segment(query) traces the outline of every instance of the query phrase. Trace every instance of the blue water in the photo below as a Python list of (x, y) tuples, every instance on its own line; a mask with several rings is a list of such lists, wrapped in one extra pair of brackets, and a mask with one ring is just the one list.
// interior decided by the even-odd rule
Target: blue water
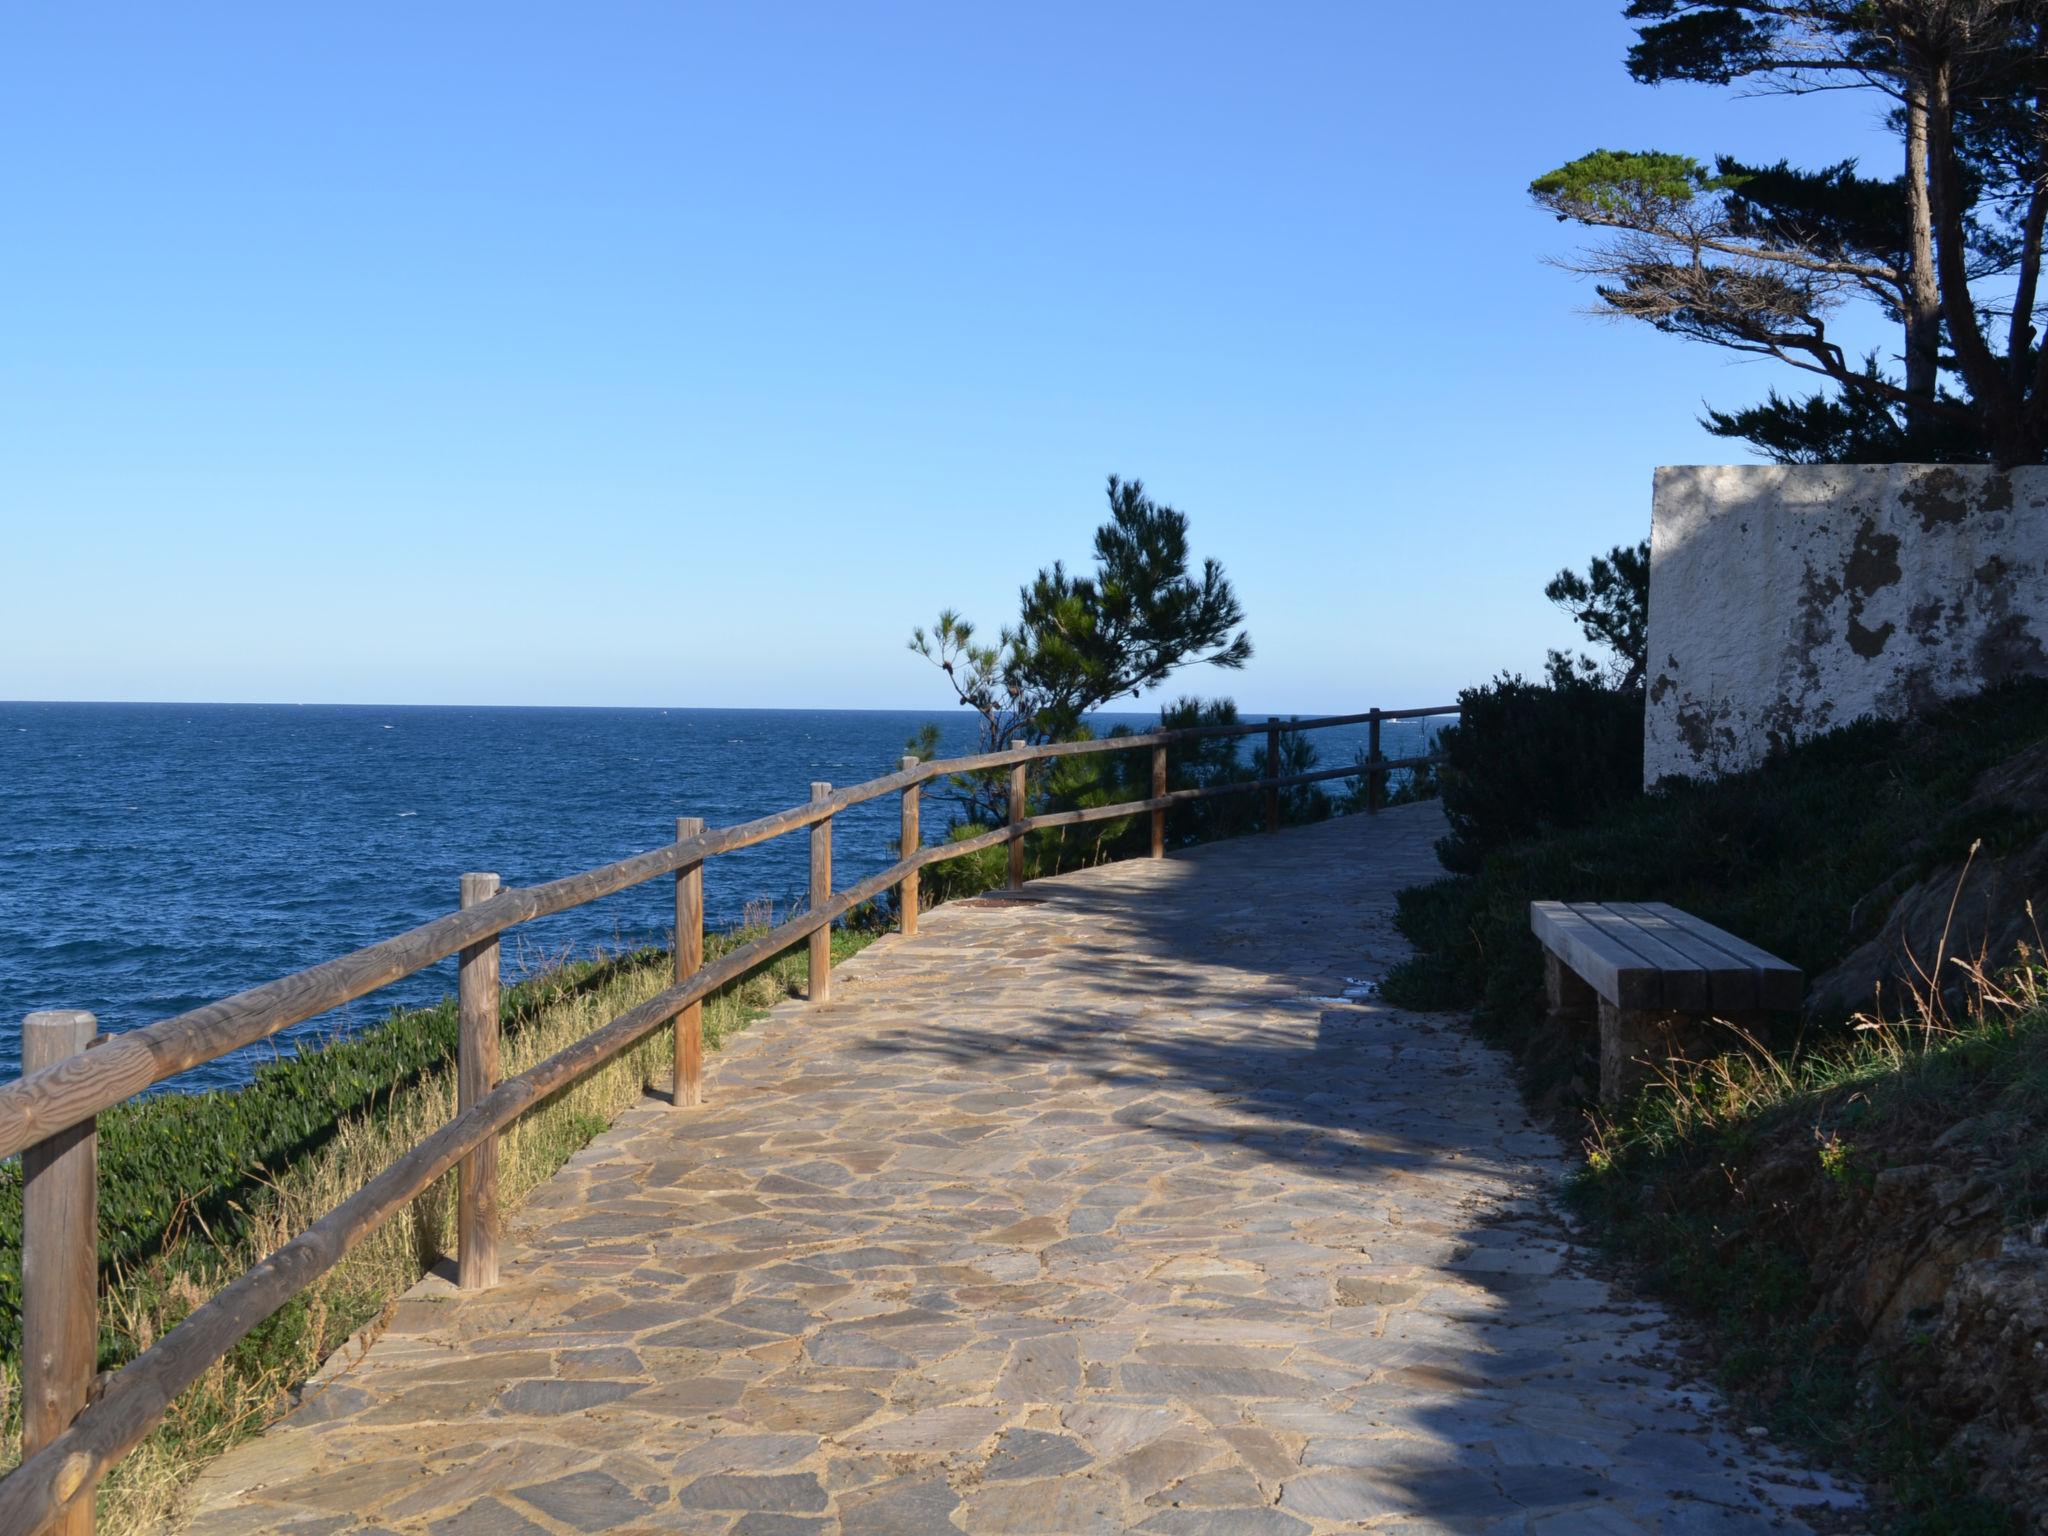
[[(967, 713), (908, 712), (0, 703), (0, 1078), (18, 1072), (18, 1019), (37, 1008), (88, 1008), (109, 1032), (135, 1028), (380, 939), (454, 908), (460, 873), (485, 869), (521, 886), (602, 864), (671, 841), (675, 816), (697, 814), (716, 827), (803, 802), (813, 779), (848, 785), (893, 771), (912, 732), (936, 718), (945, 755), (973, 750)], [(507, 974), (515, 976), (568, 954), (666, 939), (673, 887), (661, 879), (506, 935)], [(705, 875), (707, 915), (714, 927), (737, 922), (746, 903), (767, 897), (781, 915), (807, 886), (808, 839), (798, 834), (712, 860)], [(222, 1086), (294, 1041), (372, 1023), (395, 1006), (434, 1002), (453, 990), (452, 960), (176, 1080), (183, 1087)], [(899, 811), (892, 795), (835, 818), (834, 873), (841, 887), (888, 865)], [(1349, 762), (1363, 740), (1363, 729), (1316, 732), (1323, 764)], [(1406, 732), (1388, 728), (1389, 755), (1411, 750)], [(927, 839), (944, 830), (937, 806), (926, 815)]]

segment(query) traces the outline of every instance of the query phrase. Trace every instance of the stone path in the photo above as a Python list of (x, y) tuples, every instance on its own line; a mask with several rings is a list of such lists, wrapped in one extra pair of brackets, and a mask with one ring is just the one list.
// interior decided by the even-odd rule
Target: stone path
[(650, 1101), (593, 1144), (522, 1212), (499, 1289), (467, 1300), (429, 1281), (358, 1364), (328, 1371), (293, 1416), (214, 1466), (195, 1489), (193, 1534), (419, 1532), (448, 1536), (620, 1531), (742, 1536), (929, 1532), (1294, 1536), (1334, 1531), (1720, 1534), (1805, 1528), (1795, 1511), (1853, 1505), (1853, 1495), (1713, 1420), (1710, 1396), (1659, 1364), (1663, 1319), (1583, 1271), (1545, 1198), (1564, 1166), (1559, 1146), (1524, 1117), (1502, 1061), (1449, 1019), (1402, 1014), (1373, 1002), (1368, 983), (1403, 952), (1390, 921), (1394, 891), (1432, 875), (1438, 812), (1425, 805), (1046, 881), (1016, 899), (952, 904), (929, 915), (917, 940), (885, 940), (845, 967), (829, 1008), (782, 1007), (714, 1059), (706, 1109), (682, 1113)]

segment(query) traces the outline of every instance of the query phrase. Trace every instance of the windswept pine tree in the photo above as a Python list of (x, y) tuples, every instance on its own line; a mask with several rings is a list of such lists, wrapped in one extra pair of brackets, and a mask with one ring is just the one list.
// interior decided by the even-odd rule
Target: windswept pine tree
[[(1711, 411), (1705, 424), (1782, 462), (1941, 460), (2028, 464), (2048, 457), (2048, 358), (2037, 333), (2048, 175), (2048, 0), (1633, 0), (1625, 14), (1638, 25), (1627, 68), (1642, 83), (1688, 82), (1799, 94), (1847, 88), (1875, 92), (1900, 143), (1897, 175), (1867, 177), (1853, 160), (1813, 169), (1665, 152), (1596, 150), (1535, 179), (1530, 190), (1541, 207), (1608, 237), (1564, 266), (1595, 276), (1605, 310), (1724, 348), (1765, 355), (1828, 381), (1829, 389), (1731, 412)], [(1853, 356), (1830, 334), (1829, 320), (1847, 305), (1873, 305), (1901, 329), (1898, 357)]]
[(941, 612), (933, 630), (915, 629), (909, 647), (941, 669), (960, 701), (981, 715), (983, 742), (993, 748), (1020, 737), (1036, 742), (1072, 739), (1087, 715), (1119, 699), (1140, 697), (1186, 666), (1201, 664), (1236, 670), (1252, 656), (1241, 605), (1219, 562), (1209, 558), (1193, 573), (1187, 515), (1148, 497), (1141, 481), (1108, 477), (1109, 518), (1095, 532), (1093, 574), (1074, 574), (1057, 560), (1021, 589), (1019, 618), (990, 645), (977, 642), (974, 626), (952, 610)]

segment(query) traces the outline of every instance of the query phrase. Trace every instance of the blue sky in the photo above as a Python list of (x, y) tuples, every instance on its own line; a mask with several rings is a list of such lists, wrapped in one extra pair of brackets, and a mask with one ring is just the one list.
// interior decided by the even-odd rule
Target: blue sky
[(1530, 177), (1598, 144), (1817, 160), (1889, 153), (1868, 102), (1758, 100), (1629, 82), (1619, 0), (1253, 6), (493, 4), (16, 6), (0, 31), (0, 296), (1, 697), (887, 707), (938, 704), (940, 684), (902, 643), (946, 604), (995, 629), (1040, 563), (1084, 558), (1111, 470), (1191, 513), (1197, 552), (1221, 558), (1245, 601), (1258, 656), (1244, 674), (1188, 678), (1262, 712), (1431, 704), (1501, 668), (1531, 669), (1570, 632), (1539, 595), (1555, 568), (1647, 531), (1652, 467), (1741, 457), (1694, 425), (1700, 406), (1757, 399), (1784, 371), (1588, 317), (1579, 280), (1542, 263), (1574, 235), (1527, 205)]

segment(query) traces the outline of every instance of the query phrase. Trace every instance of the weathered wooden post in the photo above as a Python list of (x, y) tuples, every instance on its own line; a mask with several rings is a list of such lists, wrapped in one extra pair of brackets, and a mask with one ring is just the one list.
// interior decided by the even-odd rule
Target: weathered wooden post
[[(1269, 781), (1278, 780), (1280, 761), (1280, 737), (1278, 717), (1269, 717), (1266, 735), (1266, 757), (1265, 776)], [(1280, 792), (1277, 784), (1269, 782), (1265, 796), (1267, 833), (1276, 833), (1280, 828)]]
[[(458, 1114), (469, 1109), (496, 1088), (500, 1073), (500, 941), (496, 935), (460, 950), (458, 962)], [(498, 1144), (492, 1136), (462, 1159), (458, 1175), (458, 1286), (465, 1291), (489, 1288), (497, 1282), (498, 1190)], [(460, 906), (466, 910), (498, 894), (501, 878), (495, 873), (466, 873), (460, 880)]]
[[(1162, 744), (1153, 747), (1151, 767), (1151, 797), (1155, 799), (1163, 798), (1167, 793), (1167, 747)], [(1162, 806), (1153, 810), (1150, 817), (1150, 856), (1155, 859), (1163, 858), (1164, 852), (1166, 812)]]
[[(1008, 844), (1008, 881), (1010, 890), (1020, 889), (1024, 883), (1024, 849), (1021, 825), (1025, 816), (1027, 792), (1027, 764), (1021, 761), (1012, 765), (1010, 775), (1008, 817), (1010, 832)], [(1026, 743), (1022, 737), (1011, 740), (1012, 749), (1022, 749)]]
[[(97, 1360), (97, 1304), (96, 1119), (89, 1119), (23, 1149), (22, 1274), (22, 1332), (23, 1456), (31, 1455), (61, 1435), (85, 1404)], [(31, 1013), (22, 1021), (22, 1075), (56, 1065), (87, 1049), (98, 1029), (93, 1013), (66, 1010)], [(60, 1536), (90, 1536), (94, 1528), (94, 1495), (89, 1487), (72, 1498), (49, 1529)]]
[(1370, 710), (1369, 726), (1367, 790), (1367, 809), (1369, 814), (1377, 814), (1384, 796), (1385, 771), (1377, 766), (1382, 758), (1381, 735), (1381, 709), (1375, 707)]
[[(674, 979), (680, 986), (703, 965), (703, 864), (700, 858), (684, 865), (676, 871), (674, 891)], [(702, 1103), (702, 1005), (700, 1001), (689, 1004), (675, 1019), (671, 1102), (674, 1107), (694, 1107)], [(704, 829), (703, 818), (679, 817), (676, 821), (677, 842), (700, 836)]]
[[(832, 899), (832, 819), (829, 815), (812, 825), (810, 840), (810, 903), (813, 913), (822, 910)], [(831, 982), (831, 927), (827, 923), (811, 934), (809, 941), (809, 1001), (815, 1004), (829, 1002)], [(815, 781), (811, 784), (811, 801), (815, 803), (828, 798), (832, 791), (831, 783)]]
[[(903, 791), (901, 809), (900, 856), (907, 859), (921, 848), (920, 807), (920, 784), (914, 782)], [(912, 868), (898, 885), (899, 924), (901, 933), (906, 937), (916, 936), (919, 913), (919, 874)], [(901, 760), (901, 771), (910, 772), (920, 764), (920, 758), (909, 754)]]

